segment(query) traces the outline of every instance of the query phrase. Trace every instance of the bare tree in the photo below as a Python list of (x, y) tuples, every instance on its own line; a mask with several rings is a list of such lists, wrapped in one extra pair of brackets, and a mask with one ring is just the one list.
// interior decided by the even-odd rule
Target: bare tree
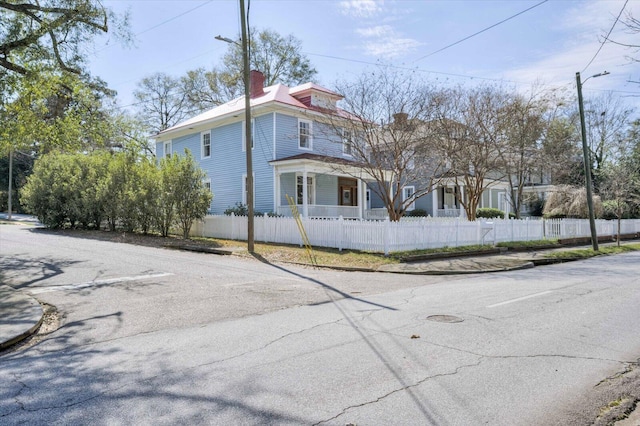
[(523, 196), (524, 185), (532, 181), (532, 176), (540, 169), (541, 163), (540, 159), (542, 138), (545, 128), (544, 112), (546, 107), (539, 95), (531, 92), (528, 96), (520, 94), (514, 94), (507, 104), (504, 111), (505, 125), (505, 143), (500, 152), (506, 177), (509, 184), (510, 202), (516, 217), (519, 218)]
[[(372, 181), (368, 188), (382, 200), (391, 220), (397, 221), (404, 215), (410, 205), (433, 190), (444, 169), (444, 159), (434, 155), (434, 133), (428, 123), (434, 120), (436, 91), (415, 74), (394, 71), (387, 67), (380, 67), (373, 71), (365, 72), (352, 81), (341, 81), (336, 84), (336, 91), (345, 97), (339, 111), (326, 111), (327, 134), (341, 136), (332, 140), (343, 146), (339, 150), (351, 156), (354, 161), (341, 166), (335, 166), (345, 173), (358, 178), (362, 177), (361, 172)], [(408, 184), (415, 188), (412, 194), (403, 193)], [(358, 167), (357, 171), (349, 166), (355, 163)]]
[(610, 164), (604, 167), (603, 174), (604, 179), (602, 183), (601, 192), (605, 200), (603, 204), (604, 209), (607, 214), (614, 217), (617, 221), (617, 243), (620, 244), (621, 226), (621, 220), (634, 209), (634, 207), (640, 205), (640, 194), (637, 192), (640, 187), (640, 171), (635, 163), (625, 160)]
[(194, 111), (203, 112), (222, 104), (233, 98), (237, 94), (235, 85), (237, 82), (233, 81), (228, 74), (216, 68), (208, 71), (203, 68), (199, 68), (194, 70), (188, 71), (186, 75), (181, 78), (182, 89), (186, 94), (190, 105)]
[(608, 161), (618, 159), (623, 151), (627, 133), (630, 125), (630, 117), (633, 111), (610, 92), (603, 95), (585, 101), (587, 137), (592, 164), (591, 165), (595, 190), (598, 191), (602, 179), (601, 175), (604, 167)]
[[(283, 36), (275, 31), (269, 29), (257, 30), (253, 28), (250, 35), (250, 67), (262, 72), (267, 86), (279, 83), (289, 86), (293, 86), (313, 80), (317, 72), (307, 57), (303, 54), (301, 41), (292, 35)], [(243, 87), (243, 74), (242, 49), (239, 43), (229, 44), (229, 48), (223, 59), (223, 79), (230, 89), (234, 87), (237, 94), (242, 93)]]
[(172, 77), (164, 73), (156, 73), (147, 77), (138, 83), (138, 89), (133, 93), (138, 102), (139, 116), (151, 132), (157, 133), (168, 128), (189, 117), (193, 111), (189, 104), (187, 95), (182, 88), (180, 79)]
[(468, 220), (475, 220), (477, 208), (480, 204), (484, 191), (506, 176), (501, 154), (505, 148), (505, 127), (508, 98), (503, 90), (494, 86), (482, 86), (470, 89), (460, 87), (448, 90), (440, 98), (438, 109), (437, 129), (439, 142), (437, 148), (440, 156), (446, 159), (448, 168), (447, 173), (448, 179), (464, 190), (456, 192), (456, 197), (465, 210)]

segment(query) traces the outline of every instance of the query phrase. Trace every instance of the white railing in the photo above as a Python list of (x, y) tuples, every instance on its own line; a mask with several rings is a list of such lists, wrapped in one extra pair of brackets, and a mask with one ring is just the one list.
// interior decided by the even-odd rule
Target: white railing
[[(344, 218), (359, 218), (359, 207), (355, 206), (322, 205), (307, 205), (308, 213), (308, 217), (313, 218), (337, 218), (341, 216)], [(286, 206), (279, 206), (277, 211), (280, 216), (291, 217), (292, 213), (290, 208), (287, 204)], [(301, 215), (303, 214), (303, 205), (297, 205), (297, 208)]]
[(437, 209), (436, 212), (436, 217), (459, 217), (461, 213), (459, 208), (447, 208), (445, 209)]
[(388, 212), (386, 208), (371, 208), (373, 209), (369, 209), (365, 210), (365, 219), (372, 220), (383, 220), (388, 219)]
[[(370, 251), (388, 253), (398, 251), (482, 244), (492, 244), (511, 241), (527, 241), (562, 238), (589, 237), (590, 231), (588, 219), (521, 220), (511, 219), (480, 219), (472, 222), (458, 218), (407, 218), (397, 222), (368, 220), (314, 219), (309, 218), (302, 221), (310, 241), (313, 246)], [(256, 241), (292, 244), (303, 244), (295, 220), (289, 217), (264, 217), (255, 217), (254, 226)], [(203, 221), (196, 223), (192, 229), (191, 235), (238, 240), (247, 240), (247, 217), (231, 216), (207, 216)], [(596, 220), (596, 229), (599, 236), (615, 236), (617, 232), (617, 221)], [(640, 234), (640, 219), (622, 220), (622, 234)]]

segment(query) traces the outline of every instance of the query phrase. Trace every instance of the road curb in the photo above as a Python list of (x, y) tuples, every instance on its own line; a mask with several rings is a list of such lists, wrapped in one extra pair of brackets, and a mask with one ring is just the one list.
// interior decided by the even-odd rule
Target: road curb
[(514, 271), (533, 268), (535, 267), (534, 263), (530, 261), (527, 261), (510, 267), (476, 269), (464, 269), (448, 270), (444, 269), (434, 270), (424, 270), (416, 269), (412, 270), (408, 269), (402, 270), (384, 269), (384, 265), (375, 271), (388, 273), (412, 275), (455, 275), (478, 274)]
[(3, 350), (18, 343), (34, 334), (42, 324), (44, 316), (44, 311), (38, 301), (31, 296), (5, 285), (0, 285), (0, 293), (4, 293), (3, 298), (7, 306), (3, 308), (3, 315), (0, 321), (0, 325), (3, 329), (4, 336), (0, 337), (3, 341), (0, 342), (0, 350)]

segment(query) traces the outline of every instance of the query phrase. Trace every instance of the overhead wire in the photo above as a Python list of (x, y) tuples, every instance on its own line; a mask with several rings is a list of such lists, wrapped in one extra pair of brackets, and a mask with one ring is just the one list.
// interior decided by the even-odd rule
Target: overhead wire
[(448, 45), (435, 51), (421, 57), (415, 60), (414, 63), (436, 54), (450, 48), (467, 40), (478, 35), (483, 33), (504, 23), (537, 7), (549, 1), (548, 0), (544, 0), (526, 9), (511, 16), (496, 23), (477, 32)]
[[(474, 80), (492, 81), (501, 83), (524, 84), (531, 84), (528, 83), (502, 79), (473, 76), (461, 74), (442, 72), (417, 68), (372, 62), (310, 52), (301, 52), (308, 55), (368, 65), (379, 65), (391, 68), (425, 73)], [(461, 39), (442, 48), (416, 59), (414, 63), (459, 44), (465, 41), (500, 25), (548, 2), (548, 0), (543, 0), (528, 8), (523, 10), (500, 21), (475, 33)], [(135, 35), (139, 35), (148, 32), (202, 7), (214, 0), (209, 0), (199, 5), (142, 31)], [(594, 56), (585, 69), (591, 64), (602, 48), (618, 21), (628, 2), (627, 0), (623, 6), (607, 36)], [(126, 105), (116, 107), (119, 109), (138, 105), (144, 102), (136, 102)], [(620, 93), (636, 93), (634, 92), (626, 92), (616, 91)], [(248, 8), (250, 8), (250, 0), (248, 0)]]
[(626, 0), (624, 4), (614, 22), (604, 39), (602, 41), (598, 49), (595, 54), (581, 72), (583, 72), (591, 65), (598, 55), (608, 40), (612, 32), (619, 20), (628, 3), (629, 0)]

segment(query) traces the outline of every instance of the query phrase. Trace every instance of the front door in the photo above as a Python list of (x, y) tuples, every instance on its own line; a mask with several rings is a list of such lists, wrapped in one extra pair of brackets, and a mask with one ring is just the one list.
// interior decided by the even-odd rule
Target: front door
[(339, 202), (341, 206), (357, 206), (357, 179), (339, 178)]

